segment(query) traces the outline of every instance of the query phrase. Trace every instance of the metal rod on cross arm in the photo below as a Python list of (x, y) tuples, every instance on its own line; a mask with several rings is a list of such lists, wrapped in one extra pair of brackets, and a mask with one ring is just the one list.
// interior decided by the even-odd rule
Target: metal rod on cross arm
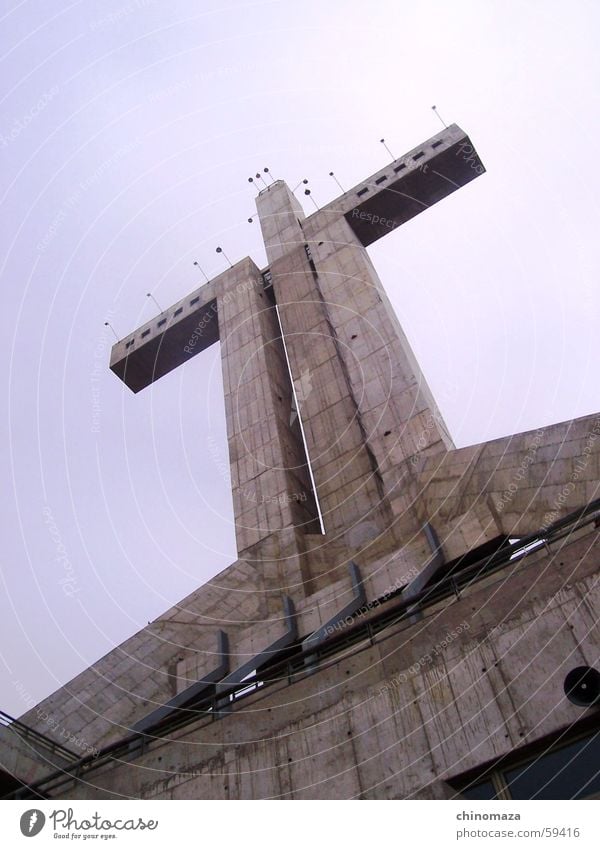
[(115, 337), (119, 342), (119, 338), (111, 324), (107, 321), (105, 321), (104, 324), (104, 326), (108, 326), (112, 331), (115, 336)]
[(342, 192), (345, 192), (339, 181), (335, 175), (333, 171), (331, 171), (330, 173), (329, 171), (329, 176), (333, 178)]
[(147, 295), (146, 296), (152, 300), (158, 308), (160, 313), (164, 312), (155, 298), (151, 293), (147, 293)]
[(311, 190), (307, 188), (304, 193), (307, 196), (309, 196), (316, 208), (318, 212), (319, 211), (319, 207), (313, 197), (312, 198)]
[(202, 268), (197, 261), (194, 261), (193, 264), (194, 266), (198, 267), (201, 272), (204, 276), (207, 282), (209, 282), (209, 278), (208, 277)]
[(216, 253), (223, 254), (223, 255), (231, 267), (233, 267), (233, 265), (231, 261), (227, 255), (219, 245), (216, 249)]
[(437, 111), (437, 107), (434, 105), (431, 107), (432, 109), (438, 117), (446, 129), (448, 126)]
[(380, 143), (382, 143), (386, 150), (390, 155), (392, 157), (392, 161), (395, 161), (395, 158), (393, 154), (387, 145), (384, 138), (380, 139)]

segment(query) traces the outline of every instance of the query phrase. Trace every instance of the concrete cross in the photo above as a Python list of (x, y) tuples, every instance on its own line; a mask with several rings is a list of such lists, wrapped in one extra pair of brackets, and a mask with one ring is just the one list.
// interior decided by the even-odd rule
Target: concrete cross
[(260, 563), (263, 570), (281, 583), (280, 563), (297, 563), (296, 580), (306, 583), (316, 579), (303, 568), (303, 556), (323, 546), (322, 527), (329, 542), (355, 550), (394, 526), (401, 539), (407, 512), (406, 487), (413, 458), (452, 447), (449, 435), (365, 248), (485, 171), (469, 138), (458, 126), (452, 125), (307, 217), (285, 182), (277, 180), (259, 193), (257, 207), (269, 265), (261, 270), (247, 256), (114, 345), (109, 367), (136, 393), (220, 340), (238, 557)]

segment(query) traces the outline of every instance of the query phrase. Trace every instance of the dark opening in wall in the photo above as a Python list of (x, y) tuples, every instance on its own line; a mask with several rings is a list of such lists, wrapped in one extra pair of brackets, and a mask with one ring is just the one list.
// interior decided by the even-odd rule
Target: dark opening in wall
[(3, 797), (25, 786), (24, 784), (5, 770), (0, 770), (0, 797)]
[(449, 780), (449, 784), (462, 798), (471, 799), (559, 800), (597, 798), (600, 793), (600, 772), (597, 767), (600, 756), (600, 724), (596, 714), (566, 731), (558, 732), (515, 750), (510, 754)]
[(431, 577), (425, 586), (429, 586), (451, 576), (455, 575), (475, 563), (482, 561), (482, 570), (486, 565), (485, 561), (495, 555), (499, 551), (510, 544), (509, 536), (503, 535), (498, 535), (497, 537), (471, 550), (448, 562), (442, 564)]

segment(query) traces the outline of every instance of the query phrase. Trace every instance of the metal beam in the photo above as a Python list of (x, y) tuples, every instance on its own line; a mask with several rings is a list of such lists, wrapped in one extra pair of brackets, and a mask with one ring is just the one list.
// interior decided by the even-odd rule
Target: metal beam
[[(432, 555), (426, 564), (416, 577), (405, 587), (401, 594), (401, 598), (405, 601), (409, 601), (414, 597), (418, 596), (426, 585), (435, 575), (439, 569), (446, 561), (443, 551), (436, 532), (432, 525), (427, 521), (422, 528), (428, 542)], [(423, 617), (417, 605), (410, 610), (415, 614), (411, 619), (411, 623)]]
[(292, 644), (298, 639), (298, 635), (295, 609), (292, 599), (287, 596), (283, 596), (284, 615), (286, 626), (286, 632), (262, 651), (255, 655), (219, 682), (216, 687), (216, 693), (225, 695), (236, 690), (246, 677), (267, 662), (274, 659), (278, 653)]
[[(303, 650), (305, 652), (325, 639), (328, 634), (330, 629), (338, 625), (366, 604), (366, 596), (361, 577), (358, 565), (353, 561), (349, 564), (349, 571), (354, 592), (353, 597), (349, 603), (304, 640), (302, 644)], [(311, 665), (314, 661), (314, 656), (310, 656), (306, 658), (305, 665)]]
[[(200, 700), (221, 678), (229, 672), (229, 645), (228, 634), (220, 629), (217, 633), (217, 653), (219, 661), (216, 667), (204, 675), (205, 676), (178, 694), (165, 704), (160, 706), (132, 726), (131, 730), (134, 732), (150, 734), (176, 711), (181, 710), (192, 711), (194, 703)], [(139, 745), (138, 741), (134, 741), (131, 746)]]

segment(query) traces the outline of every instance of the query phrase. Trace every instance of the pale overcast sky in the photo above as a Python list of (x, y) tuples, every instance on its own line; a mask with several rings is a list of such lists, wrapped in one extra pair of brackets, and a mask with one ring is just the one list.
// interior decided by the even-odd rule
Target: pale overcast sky
[(156, 313), (146, 291), (165, 307), (201, 284), (194, 259), (212, 276), (226, 267), (214, 248), (220, 243), (234, 262), (247, 255), (265, 265), (258, 226), (246, 223), (255, 206), (247, 177), (266, 165), (292, 187), (307, 176), (319, 205), (338, 195), (331, 169), (347, 189), (388, 162), (382, 135), (396, 157), (441, 130), (431, 106), (470, 133), (488, 172), (369, 249), (454, 437), (461, 446), (600, 410), (597, 375), (599, 174), (593, 156), (598, 147), (600, 3), (541, 0), (450, 2), (235, 2), (112, 0), (1, 3), (0, 152), (3, 398), (1, 457), (5, 490), (0, 627), (0, 708), (16, 716), (28, 707), (22, 691), (38, 701), (235, 559), (230, 492), (208, 439), (227, 457), (219, 355), (217, 345), (136, 397), (108, 370), (107, 318), (122, 337)]

